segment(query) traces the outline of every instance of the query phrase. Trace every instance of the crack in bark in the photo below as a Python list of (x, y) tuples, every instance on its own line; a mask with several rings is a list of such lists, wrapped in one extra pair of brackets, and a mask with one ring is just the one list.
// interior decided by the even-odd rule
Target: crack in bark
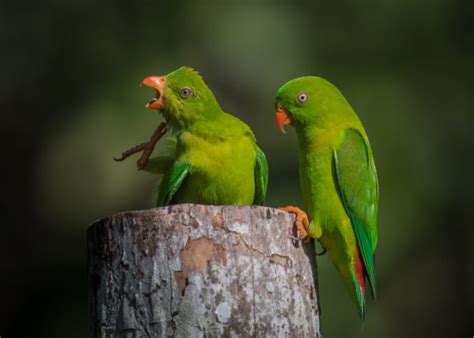
[[(172, 333), (172, 337), (174, 337), (175, 336), (176, 328), (173, 324), (174, 321), (173, 316), (174, 311), (173, 310), (173, 289), (172, 280), (173, 276), (172, 271), (170, 265), (170, 260), (168, 255), (167, 263), (168, 273), (170, 292), (170, 304), (169, 308), (170, 316), (170, 320), (171, 321), (167, 322), (166, 329), (171, 325), (168, 324), (171, 324)], [(168, 251), (168, 247), (166, 247), (166, 256)]]
[[(255, 267), (254, 256), (252, 256), (252, 282), (253, 302), (253, 312), (254, 330), (253, 335), (256, 336), (257, 328), (256, 308), (255, 289)], [(249, 246), (243, 238), (242, 237), (242, 241), (249, 249)], [(250, 247), (255, 251), (259, 252), (261, 252), (253, 247)], [(253, 222), (253, 217), (251, 214), (251, 219)]]

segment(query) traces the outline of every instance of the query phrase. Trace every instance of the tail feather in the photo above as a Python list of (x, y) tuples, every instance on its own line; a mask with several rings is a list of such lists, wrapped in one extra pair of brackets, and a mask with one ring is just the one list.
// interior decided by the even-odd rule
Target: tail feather
[(354, 284), (356, 300), (358, 307), (360, 317), (363, 323), (365, 319), (365, 280), (366, 272), (358, 249), (356, 245), (354, 256)]

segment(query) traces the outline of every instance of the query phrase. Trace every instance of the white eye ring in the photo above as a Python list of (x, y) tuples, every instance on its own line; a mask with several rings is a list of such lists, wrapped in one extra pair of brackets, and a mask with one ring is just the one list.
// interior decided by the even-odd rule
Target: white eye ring
[(180, 91), (180, 96), (184, 98), (187, 98), (193, 95), (193, 92), (191, 88), (187, 87), (183, 87)]
[(305, 93), (301, 93), (299, 94), (298, 95), (296, 101), (301, 104), (308, 100), (308, 95)]

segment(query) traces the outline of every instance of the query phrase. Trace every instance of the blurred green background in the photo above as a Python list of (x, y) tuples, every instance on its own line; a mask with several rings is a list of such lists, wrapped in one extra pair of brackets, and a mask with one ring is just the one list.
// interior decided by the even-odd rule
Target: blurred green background
[(474, 241), (473, 212), (474, 132), (473, 105), (474, 47), (474, 9), (472, 1), (435, 0), (335, 1), (184, 1), (151, 2), (74, 0), (68, 1), (49, 0), (38, 2), (21, 2), (0, 4), (1, 72), (0, 97), (1, 101), (2, 177), (2, 222), (0, 238), (0, 336), (5, 337), (88, 337), (85, 232), (91, 221), (119, 211), (152, 207), (158, 180), (149, 174), (136, 172), (133, 159), (119, 164), (111, 160), (123, 150), (148, 138), (160, 120), (158, 114), (143, 107), (150, 97), (150, 91), (136, 86), (147, 75), (163, 75), (185, 64), (196, 68), (203, 75), (224, 109), (250, 124), (270, 162), (270, 184), (267, 206), (279, 206), (294, 203), (301, 205), (297, 169), (297, 146), (293, 129), (281, 136), (273, 122), (274, 92), (287, 80), (303, 75), (320, 75), (332, 81), (340, 88), (364, 122), (374, 150), (381, 190), (377, 262), (379, 301), (369, 304), (365, 329), (362, 334), (356, 311), (327, 255), (318, 259), (324, 337), (471, 337), (474, 333)]

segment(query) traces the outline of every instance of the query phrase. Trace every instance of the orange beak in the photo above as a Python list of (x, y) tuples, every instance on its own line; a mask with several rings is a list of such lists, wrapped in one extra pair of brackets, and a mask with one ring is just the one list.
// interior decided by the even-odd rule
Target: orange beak
[(275, 112), (275, 120), (278, 127), (281, 131), (282, 133), (286, 133), (285, 129), (284, 128), (285, 126), (292, 123), (292, 120), (288, 113), (284, 108), (280, 107), (278, 107)]
[(142, 84), (155, 90), (156, 93), (154, 98), (144, 106), (147, 108), (150, 109), (164, 109), (164, 99), (163, 97), (164, 93), (164, 89), (166, 80), (165, 77), (157, 76), (149, 76), (142, 81)]

